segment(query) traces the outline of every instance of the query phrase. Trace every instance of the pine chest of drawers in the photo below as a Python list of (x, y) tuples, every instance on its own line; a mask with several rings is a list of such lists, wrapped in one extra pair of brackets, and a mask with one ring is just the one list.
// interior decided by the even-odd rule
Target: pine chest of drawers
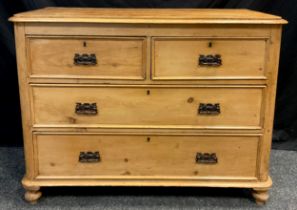
[(268, 172), (274, 109), (281, 31), (281, 27), (286, 21), (276, 16), (245, 10), (161, 9), (110, 9), (46, 8), (39, 10), (17, 14), (9, 20), (15, 22), (15, 29), (18, 69), (23, 125), (24, 144), (26, 165), (26, 174), (22, 182), (26, 190), (25, 197), (27, 201), (34, 202), (41, 196), (40, 187), (53, 186), (157, 186), (232, 187), (251, 188), (257, 203), (265, 203), (268, 198), (268, 189), (273, 185)]

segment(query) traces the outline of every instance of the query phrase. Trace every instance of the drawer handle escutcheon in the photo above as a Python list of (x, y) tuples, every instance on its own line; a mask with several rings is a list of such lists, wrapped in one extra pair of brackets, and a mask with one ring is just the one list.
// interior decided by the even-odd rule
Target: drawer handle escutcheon
[(203, 115), (217, 115), (221, 113), (220, 106), (220, 104), (218, 103), (214, 104), (206, 103), (200, 103), (199, 106), (198, 110), (198, 114)]
[(201, 164), (216, 164), (218, 161), (218, 159), (215, 153), (197, 153), (196, 158), (196, 163)]
[(79, 158), (79, 162), (84, 163), (91, 163), (100, 162), (101, 158), (99, 152), (99, 151), (92, 152), (88, 151), (89, 152), (80, 152)]
[(200, 55), (199, 58), (199, 66), (212, 66), (216, 67), (217, 66), (221, 66), (222, 64), (222, 62), (221, 55), (217, 54), (215, 55)]
[(84, 54), (86, 53), (82, 54), (76, 53), (74, 56), (74, 65), (85, 65), (89, 66), (96, 65), (97, 63), (97, 59), (95, 54)]
[(77, 104), (76, 102), (75, 112), (76, 114), (85, 115), (97, 115), (98, 111), (97, 110), (97, 104), (95, 103), (82, 103), (78, 102)]

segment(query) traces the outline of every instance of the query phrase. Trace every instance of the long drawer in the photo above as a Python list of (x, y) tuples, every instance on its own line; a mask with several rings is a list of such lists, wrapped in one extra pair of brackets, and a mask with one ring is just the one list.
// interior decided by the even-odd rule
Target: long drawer
[(207, 79), (265, 79), (266, 39), (259, 39), (213, 38), (160, 38), (156, 37), (153, 42), (153, 79), (160, 80), (184, 80)]
[(53, 176), (58, 178), (60, 176), (79, 176), (83, 178), (94, 176), (123, 176), (127, 177), (138, 176), (171, 176), (194, 177), (224, 178), (228, 177), (237, 178), (255, 179), (256, 175), (256, 165), (259, 137), (255, 136), (164, 136), (110, 135), (76, 135), (66, 134), (62, 135), (54, 134), (35, 135), (35, 145), (38, 163), (37, 162), (39, 178)]
[(144, 79), (146, 62), (145, 59), (146, 55), (145, 51), (146, 51), (145, 39), (141, 37), (99, 37), (95, 38), (81, 37), (74, 37), (70, 38), (64, 37), (28, 37), (28, 58), (31, 76), (36, 77), (69, 78), (87, 78), (110, 79)]
[(120, 87), (116, 86), (103, 87), (93, 86), (46, 86), (38, 85), (32, 88), (33, 96), (34, 126), (81, 126), (86, 127), (90, 126), (119, 127), (138, 127), (143, 128), (148, 127), (165, 128), (238, 128), (259, 129), (261, 126), (261, 110), (263, 87), (198, 87), (164, 87), (160, 86), (156, 87), (149, 86), (145, 87), (137, 86), (124, 86)]

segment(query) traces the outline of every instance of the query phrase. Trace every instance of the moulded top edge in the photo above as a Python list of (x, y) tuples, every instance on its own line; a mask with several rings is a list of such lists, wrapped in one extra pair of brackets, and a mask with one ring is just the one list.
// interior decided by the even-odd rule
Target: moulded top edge
[(105, 8), (74, 8), (52, 7), (45, 8), (16, 14), (8, 20), (15, 22), (55, 22), (94, 23), (131, 23), (146, 24), (144, 23), (153, 24), (286, 24), (287, 21), (278, 16), (245, 9), (140, 9), (132, 8), (134, 9)]

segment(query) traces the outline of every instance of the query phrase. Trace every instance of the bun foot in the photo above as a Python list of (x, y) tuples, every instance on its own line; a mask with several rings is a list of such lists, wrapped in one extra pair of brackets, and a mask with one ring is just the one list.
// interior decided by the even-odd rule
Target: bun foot
[(39, 187), (36, 187), (32, 188), (29, 189), (27, 187), (26, 190), (24, 198), (26, 201), (32, 204), (38, 203), (37, 202), (37, 200), (41, 197), (42, 193), (39, 191), (40, 189)]
[(252, 192), (252, 196), (254, 197), (256, 204), (261, 205), (265, 205), (269, 197), (268, 190), (269, 189), (261, 189), (255, 188), (257, 189), (253, 189)]

